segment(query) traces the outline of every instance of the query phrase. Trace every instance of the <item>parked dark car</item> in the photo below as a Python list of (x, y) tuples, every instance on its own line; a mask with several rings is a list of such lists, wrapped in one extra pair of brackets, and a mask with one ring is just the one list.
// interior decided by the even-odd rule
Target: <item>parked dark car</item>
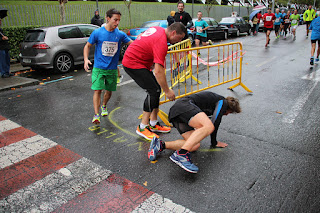
[[(207, 30), (207, 38), (211, 40), (222, 39), (226, 40), (228, 37), (228, 28), (225, 26), (219, 24), (214, 18), (208, 17), (203, 17), (202, 19), (208, 23), (209, 27)], [(193, 21), (193, 26), (195, 25), (195, 21), (199, 19), (195, 18), (191, 21)], [(194, 30), (193, 34), (195, 35), (196, 33)], [(193, 29), (192, 27), (191, 29)]]
[(225, 17), (218, 23), (220, 24), (228, 27), (229, 36), (230, 35), (240, 36), (240, 33), (247, 33), (249, 36), (251, 33), (251, 25), (247, 22), (241, 17)]
[[(75, 65), (83, 63), (83, 49), (92, 32), (99, 27), (95, 25), (87, 24), (73, 24), (69, 25), (65, 25), (50, 27), (36, 28), (28, 31), (23, 41), (20, 45), (20, 63), (24, 66), (28, 66), (34, 69), (49, 69), (54, 68), (55, 71), (63, 73), (73, 70), (74, 66)], [(94, 45), (90, 51), (90, 59), (94, 59)]]

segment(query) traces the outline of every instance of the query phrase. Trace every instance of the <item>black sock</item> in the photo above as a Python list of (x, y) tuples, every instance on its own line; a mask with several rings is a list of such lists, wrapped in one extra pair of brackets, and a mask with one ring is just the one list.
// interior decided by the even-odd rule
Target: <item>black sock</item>
[(186, 154), (188, 151), (189, 150), (181, 149), (178, 151), (178, 154)]
[(166, 150), (165, 142), (161, 140), (160, 141), (160, 151), (159, 149), (160, 152), (164, 150), (165, 148)]

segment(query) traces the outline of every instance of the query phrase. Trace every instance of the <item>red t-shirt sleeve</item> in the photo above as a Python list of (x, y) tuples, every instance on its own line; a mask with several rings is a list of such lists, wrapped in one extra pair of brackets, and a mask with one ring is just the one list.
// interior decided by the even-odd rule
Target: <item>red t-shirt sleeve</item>
[(164, 68), (164, 63), (167, 53), (168, 48), (167, 47), (167, 43), (166, 39), (161, 39), (161, 41), (156, 43), (158, 44), (156, 45), (154, 45), (153, 48), (153, 52), (154, 58), (153, 62), (162, 65)]

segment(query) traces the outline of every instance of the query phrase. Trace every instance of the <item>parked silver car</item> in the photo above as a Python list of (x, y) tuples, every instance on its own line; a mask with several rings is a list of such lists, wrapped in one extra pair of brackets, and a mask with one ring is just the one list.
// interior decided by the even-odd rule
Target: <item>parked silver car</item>
[[(20, 45), (20, 63), (24, 66), (28, 66), (34, 69), (42, 68), (47, 69), (54, 68), (55, 71), (64, 73), (73, 70), (75, 65), (83, 63), (83, 49), (92, 32), (99, 27), (91, 24), (72, 24), (70, 25), (65, 25), (50, 27), (36, 28), (28, 31), (23, 41)], [(89, 59), (93, 59), (94, 55), (94, 45), (90, 51)]]

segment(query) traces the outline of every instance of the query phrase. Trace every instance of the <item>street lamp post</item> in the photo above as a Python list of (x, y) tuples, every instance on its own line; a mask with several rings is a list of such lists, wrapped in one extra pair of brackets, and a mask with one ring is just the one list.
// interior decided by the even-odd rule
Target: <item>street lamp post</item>
[(98, 6), (98, 0), (96, 0), (96, 4), (97, 10), (99, 9)]

